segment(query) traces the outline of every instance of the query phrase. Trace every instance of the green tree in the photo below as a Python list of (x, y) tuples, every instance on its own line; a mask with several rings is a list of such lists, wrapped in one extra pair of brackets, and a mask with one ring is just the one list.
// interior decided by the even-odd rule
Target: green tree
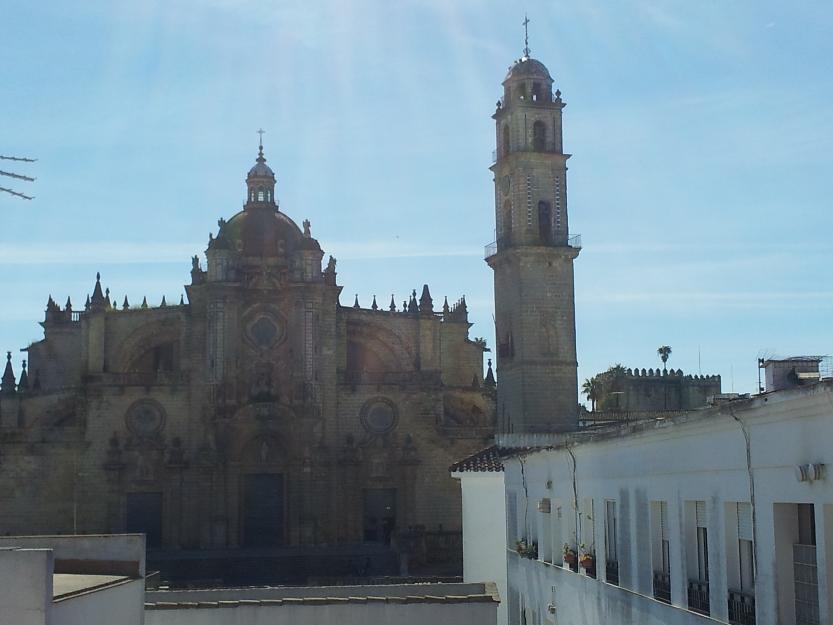
[(672, 348), (668, 345), (664, 345), (657, 348), (657, 353), (661, 359), (662, 363), (663, 363), (664, 371), (667, 371), (666, 362), (667, 364), (668, 359), (672, 352)]
[(599, 397), (601, 390), (601, 383), (598, 378), (595, 376), (585, 380), (582, 386), (582, 393), (587, 396), (587, 398), (591, 403), (591, 411), (595, 411), (596, 403)]

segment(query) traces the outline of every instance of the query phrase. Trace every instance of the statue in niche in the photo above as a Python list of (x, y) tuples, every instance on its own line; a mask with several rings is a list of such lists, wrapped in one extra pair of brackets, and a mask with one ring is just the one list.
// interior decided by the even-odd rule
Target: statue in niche
[(184, 457), (184, 451), (180, 437), (175, 437), (172, 441), (172, 445), (168, 455), (167, 465), (180, 466), (185, 464)]
[(252, 384), (250, 388), (250, 396), (253, 401), (270, 401), (273, 399), (272, 386), (272, 365), (268, 362), (260, 362), (255, 367), (254, 375)]

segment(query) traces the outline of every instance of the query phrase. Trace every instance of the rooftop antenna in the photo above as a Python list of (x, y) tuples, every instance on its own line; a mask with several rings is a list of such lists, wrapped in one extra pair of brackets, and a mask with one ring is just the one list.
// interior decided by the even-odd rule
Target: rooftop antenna
[(524, 58), (528, 58), (530, 54), (530, 50), (528, 44), (528, 25), (530, 21), (526, 13), (525, 14), (525, 18), (523, 22), (525, 33), (525, 46), (523, 51), (524, 55)]

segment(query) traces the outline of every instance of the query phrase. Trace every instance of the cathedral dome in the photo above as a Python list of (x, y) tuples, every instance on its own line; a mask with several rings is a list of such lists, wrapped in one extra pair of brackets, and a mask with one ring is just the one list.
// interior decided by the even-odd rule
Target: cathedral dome
[(530, 57), (522, 57), (511, 66), (505, 78), (504, 82), (512, 79), (531, 78), (537, 78), (552, 81), (552, 77), (544, 64), (537, 60)]
[(243, 256), (258, 257), (273, 257), (284, 256), (299, 248), (303, 235), (294, 221), (282, 213), (268, 207), (249, 207), (233, 216), (230, 220), (222, 225), (216, 241), (225, 241), (230, 248), (239, 251)]

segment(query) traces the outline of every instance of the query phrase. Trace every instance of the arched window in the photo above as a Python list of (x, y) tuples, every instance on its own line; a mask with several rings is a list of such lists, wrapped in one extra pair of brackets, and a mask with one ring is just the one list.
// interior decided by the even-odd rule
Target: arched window
[(542, 244), (550, 244), (552, 240), (551, 211), (551, 207), (549, 203), (544, 201), (539, 201), (538, 206), (538, 221), (539, 237)]
[(538, 82), (533, 82), (532, 89), (532, 102), (539, 102), (542, 100), (541, 91), (541, 84)]
[(265, 193), (264, 191), (261, 187), (257, 192), (257, 201), (261, 202), (265, 200)]
[(506, 200), (503, 205), (502, 216), (503, 235), (502, 240), (504, 245), (511, 243), (512, 233), (512, 210), (510, 201)]
[(533, 123), (533, 149), (536, 151), (545, 151), (546, 147), (546, 125), (540, 120)]
[(504, 156), (508, 155), (510, 151), (510, 134), (509, 125), (505, 124), (502, 131), (501, 154)]

